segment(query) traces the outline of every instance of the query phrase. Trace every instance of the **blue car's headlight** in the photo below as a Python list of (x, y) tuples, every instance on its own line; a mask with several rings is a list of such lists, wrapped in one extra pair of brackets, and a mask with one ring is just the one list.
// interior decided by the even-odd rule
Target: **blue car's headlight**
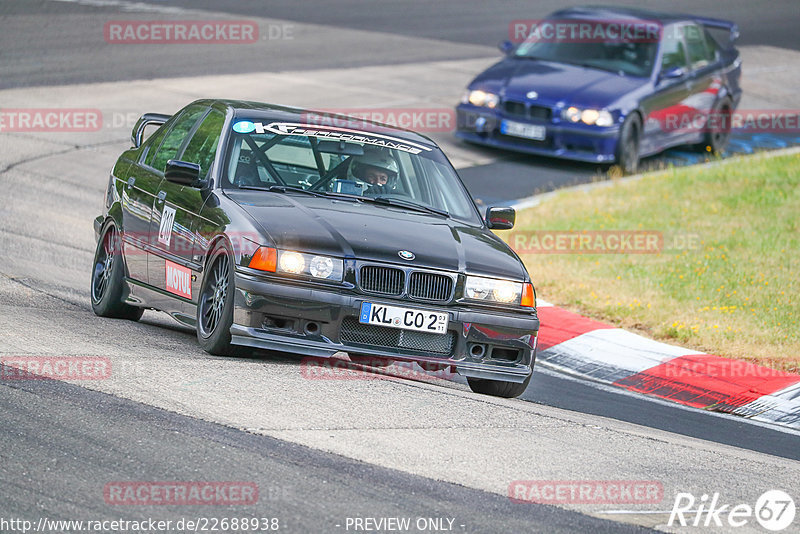
[(573, 123), (582, 122), (589, 125), (594, 125), (602, 127), (607, 127), (613, 125), (614, 121), (612, 114), (606, 110), (599, 110), (591, 108), (587, 108), (583, 109), (572, 106), (562, 111), (562, 118), (567, 121)]
[(467, 90), (462, 98), (462, 103), (470, 103), (473, 105), (482, 107), (495, 108), (499, 102), (499, 98), (496, 94), (479, 90)]

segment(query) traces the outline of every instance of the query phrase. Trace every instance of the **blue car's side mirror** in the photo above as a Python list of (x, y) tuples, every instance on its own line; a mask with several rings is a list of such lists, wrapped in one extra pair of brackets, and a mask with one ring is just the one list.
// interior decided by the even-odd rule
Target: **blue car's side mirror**
[(683, 67), (676, 66), (662, 71), (660, 75), (660, 80), (673, 80), (678, 79), (683, 77), (687, 73)]
[(498, 48), (502, 53), (509, 56), (514, 49), (515, 47), (515, 44), (508, 40), (504, 40), (498, 44)]

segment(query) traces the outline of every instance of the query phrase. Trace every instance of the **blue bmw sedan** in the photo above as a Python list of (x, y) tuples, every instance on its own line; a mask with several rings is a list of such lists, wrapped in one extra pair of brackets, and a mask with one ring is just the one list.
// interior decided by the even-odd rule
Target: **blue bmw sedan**
[(507, 40), (499, 46), (507, 56), (477, 76), (468, 87), (457, 109), (457, 136), (469, 142), (522, 152), (604, 164), (617, 163), (625, 173), (636, 173), (640, 159), (677, 145), (694, 145), (716, 154), (724, 151), (730, 135), (731, 117), (740, 100), (741, 59), (734, 45), (739, 28), (729, 21), (621, 8), (584, 8), (563, 9), (526, 28), (526, 37), (518, 46)]

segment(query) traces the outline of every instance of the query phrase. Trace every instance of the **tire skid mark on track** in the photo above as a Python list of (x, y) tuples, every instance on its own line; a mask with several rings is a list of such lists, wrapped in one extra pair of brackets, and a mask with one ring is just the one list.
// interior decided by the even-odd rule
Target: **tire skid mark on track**
[[(9, 281), (20, 285), (30, 290), (47, 296), (70, 305), (82, 311), (86, 311), (88, 307), (88, 303), (86, 302), (82, 303), (78, 301), (72, 301), (66, 298), (39, 287), (36, 287), (30, 279), (15, 277), (2, 272), (0, 272), (0, 276)], [(36, 308), (36, 306), (31, 305), (30, 308)]]
[(90, 255), (94, 253), (94, 249), (85, 248), (63, 242), (55, 241), (50, 240), (44, 237), (27, 234), (6, 228), (0, 228), (0, 234), (6, 234), (25, 239), (29, 239), (41, 242), (49, 246), (61, 247), (78, 252)]

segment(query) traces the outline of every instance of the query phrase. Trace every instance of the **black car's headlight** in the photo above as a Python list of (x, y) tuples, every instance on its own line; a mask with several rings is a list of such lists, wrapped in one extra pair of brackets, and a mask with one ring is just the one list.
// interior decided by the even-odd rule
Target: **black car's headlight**
[(343, 260), (339, 258), (333, 258), (328, 256), (302, 253), (294, 251), (280, 250), (262, 246), (255, 253), (249, 263), (248, 267), (268, 272), (307, 276), (312, 278), (336, 281), (341, 281), (343, 276)]
[(471, 300), (489, 302), (503, 304), (514, 304), (526, 307), (534, 307), (534, 294), (532, 284), (501, 279), (497, 279), (474, 276), (467, 276), (464, 291), (464, 298)]
[(562, 111), (562, 118), (567, 121), (573, 123), (582, 122), (589, 125), (594, 125), (602, 127), (607, 127), (613, 125), (614, 121), (612, 114), (606, 110), (599, 110), (591, 108), (586, 108), (582, 109), (577, 107), (572, 106)]
[(462, 103), (470, 103), (473, 105), (482, 107), (495, 108), (499, 102), (499, 98), (496, 94), (479, 90), (467, 90), (462, 98)]

